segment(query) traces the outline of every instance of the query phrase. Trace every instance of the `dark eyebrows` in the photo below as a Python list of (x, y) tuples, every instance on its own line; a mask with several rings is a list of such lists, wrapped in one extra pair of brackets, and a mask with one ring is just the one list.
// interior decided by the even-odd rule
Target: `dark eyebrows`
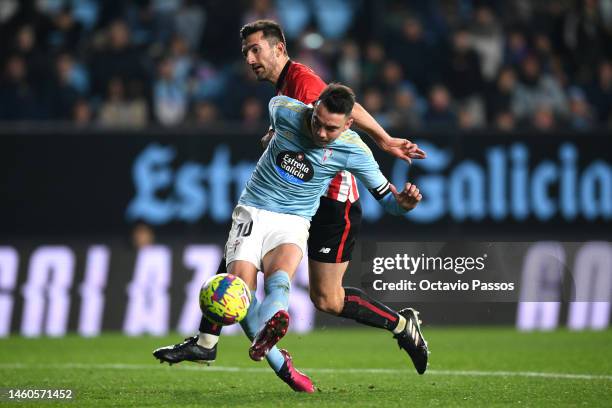
[(318, 117), (314, 111), (313, 113), (313, 118), (316, 124), (329, 130), (336, 130), (340, 128), (339, 126), (329, 125), (322, 123), (320, 119)]
[(242, 50), (241, 50), (244, 57), (246, 57), (246, 56), (248, 52), (248, 50), (252, 47), (248, 46), (250, 47), (242, 47)]
[(328, 125), (322, 122), (321, 121), (317, 115), (317, 114), (314, 110), (312, 113), (312, 117), (316, 123), (318, 125), (328, 130), (333, 130), (340, 129), (340, 126)]
[(249, 50), (259, 45), (258, 43), (254, 43), (254, 44), (249, 45), (245, 47), (243, 45), (242, 49), (242, 53), (245, 58)]

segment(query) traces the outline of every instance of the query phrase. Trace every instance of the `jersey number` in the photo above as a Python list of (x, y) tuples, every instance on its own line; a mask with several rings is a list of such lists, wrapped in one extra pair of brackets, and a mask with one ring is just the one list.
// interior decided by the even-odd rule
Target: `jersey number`
[(237, 237), (249, 237), (252, 231), (253, 221), (251, 221), (247, 223), (239, 223), (237, 226), (238, 231), (237, 233)]

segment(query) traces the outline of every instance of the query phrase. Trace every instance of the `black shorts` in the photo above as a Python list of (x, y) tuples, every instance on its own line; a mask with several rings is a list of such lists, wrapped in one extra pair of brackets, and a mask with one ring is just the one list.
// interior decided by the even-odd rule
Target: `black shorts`
[(360, 229), (362, 216), (361, 206), (359, 200), (353, 203), (349, 201), (341, 202), (322, 196), (318, 210), (311, 222), (308, 243), (308, 257), (316, 261), (328, 263), (341, 263), (351, 260), (352, 252), (355, 245), (355, 240)]

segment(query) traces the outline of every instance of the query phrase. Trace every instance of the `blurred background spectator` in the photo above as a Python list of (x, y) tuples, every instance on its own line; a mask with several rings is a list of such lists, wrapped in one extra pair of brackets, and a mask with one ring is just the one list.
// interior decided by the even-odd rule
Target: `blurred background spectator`
[(118, 127), (122, 128), (129, 127), (142, 127), (146, 125), (148, 116), (146, 104), (143, 98), (139, 96), (138, 86), (133, 84), (132, 88), (136, 91), (132, 96), (128, 95), (125, 86), (124, 81), (120, 77), (116, 77), (109, 80), (107, 87), (107, 96), (100, 109), (99, 124), (105, 127)]
[(142, 222), (138, 222), (133, 228), (131, 232), (131, 244), (134, 249), (140, 249), (147, 246), (151, 245), (155, 243), (155, 233), (153, 229), (147, 224)]
[(241, 59), (238, 31), (241, 25), (258, 18), (276, 19), (285, 27), (290, 57), (314, 68), (326, 81), (340, 81), (354, 88), (358, 97), (383, 126), (416, 129), (494, 129), (506, 131), (528, 128), (550, 131), (567, 126), (574, 130), (611, 129), (612, 120), (612, 1), (608, 0), (507, 0), (447, 0), (417, 1), (383, 0), (245, 0), (238, 2), (190, 0), (48, 0), (0, 1), (0, 121), (71, 121), (76, 125), (129, 126), (239, 123), (250, 126), (265, 122), (267, 101), (274, 93), (273, 87), (255, 81)]
[(425, 115), (425, 122), (428, 128), (438, 130), (456, 127), (457, 125), (456, 115), (451, 104), (451, 98), (447, 88), (440, 84), (435, 84), (431, 89), (429, 95), (429, 105)]

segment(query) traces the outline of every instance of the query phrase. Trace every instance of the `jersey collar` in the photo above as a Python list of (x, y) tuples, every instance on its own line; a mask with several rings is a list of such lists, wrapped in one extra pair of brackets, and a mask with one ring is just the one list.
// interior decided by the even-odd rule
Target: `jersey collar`
[(285, 84), (285, 81), (287, 73), (292, 62), (291, 60), (288, 60), (280, 74), (276, 84), (276, 88), (277, 94), (281, 92)]

